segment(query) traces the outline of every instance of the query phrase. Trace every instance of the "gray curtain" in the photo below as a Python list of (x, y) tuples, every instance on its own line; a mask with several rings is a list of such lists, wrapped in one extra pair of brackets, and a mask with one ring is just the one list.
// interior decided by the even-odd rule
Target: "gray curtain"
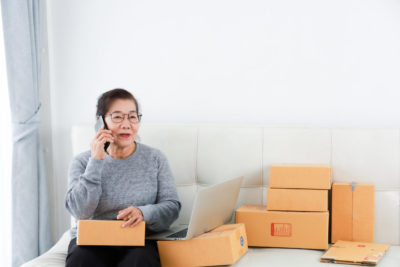
[(48, 196), (48, 191), (44, 168), (42, 151), (40, 142), (39, 127), (40, 120), (39, 116), (40, 106), (39, 94), (40, 82), (40, 34), (43, 2), (39, 0), (1, 0), (7, 67), (10, 102), (13, 130), (12, 189), (12, 266), (19, 266), (25, 262), (41, 254), (50, 248), (51, 243)]

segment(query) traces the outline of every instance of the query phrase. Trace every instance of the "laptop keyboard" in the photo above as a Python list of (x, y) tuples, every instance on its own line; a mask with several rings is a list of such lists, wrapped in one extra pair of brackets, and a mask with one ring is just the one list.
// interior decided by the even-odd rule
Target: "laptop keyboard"
[(166, 237), (169, 238), (185, 238), (187, 234), (188, 228), (184, 229), (168, 236)]

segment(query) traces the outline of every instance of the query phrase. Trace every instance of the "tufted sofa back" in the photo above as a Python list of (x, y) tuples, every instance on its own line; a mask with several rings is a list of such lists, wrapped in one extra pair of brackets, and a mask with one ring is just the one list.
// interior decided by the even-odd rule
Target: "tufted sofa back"
[[(244, 176), (244, 181), (241, 189), (237, 206), (244, 204), (266, 205), (266, 191), (269, 181), (269, 166), (273, 164), (311, 164), (332, 165), (333, 182), (370, 182), (376, 185), (375, 206), (375, 242), (399, 244), (400, 236), (400, 130), (396, 128), (387, 129), (333, 128), (273, 127), (246, 125), (233, 126), (229, 125), (185, 125), (143, 124), (140, 129), (138, 141), (161, 150), (167, 157), (174, 175), (182, 205), (181, 215), (176, 223), (186, 223), (189, 219), (192, 205), (196, 191), (203, 187), (235, 177)], [(72, 130), (73, 155), (89, 149), (89, 145), (94, 133), (93, 125), (75, 125)]]

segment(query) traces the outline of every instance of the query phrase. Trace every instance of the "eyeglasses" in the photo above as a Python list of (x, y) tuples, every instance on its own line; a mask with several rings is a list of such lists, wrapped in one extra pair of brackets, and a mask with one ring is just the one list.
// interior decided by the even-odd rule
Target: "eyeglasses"
[(127, 114), (120, 112), (116, 111), (116, 112), (105, 114), (105, 116), (111, 116), (111, 118), (112, 122), (116, 123), (120, 123), (124, 120), (125, 116), (126, 115), (128, 116), (128, 120), (132, 123), (135, 124), (140, 122), (142, 115), (143, 114), (138, 114), (135, 112), (131, 112)]

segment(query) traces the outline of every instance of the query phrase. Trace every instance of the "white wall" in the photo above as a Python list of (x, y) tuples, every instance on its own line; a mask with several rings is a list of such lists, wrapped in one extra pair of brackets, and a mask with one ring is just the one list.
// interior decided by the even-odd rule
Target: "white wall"
[(262, 0), (146, 1), (52, 0), (47, 2), (49, 75), (50, 85), (42, 90), (49, 94), (44, 101), (51, 115), (44, 116), (44, 135), (53, 138), (44, 138), (52, 197), (53, 232), (56, 239), (68, 226), (68, 215), (64, 207), (68, 165), (71, 158), (70, 129), (72, 124), (94, 122), (96, 99), (103, 91), (117, 87), (129, 88), (138, 98), (143, 108), (143, 122), (258, 124), (273, 125), (398, 127), (400, 123), (400, 110), (397, 105), (400, 94), (400, 2), (393, 0), (343, 0), (339, 1), (303, 0), (268, 1)]

